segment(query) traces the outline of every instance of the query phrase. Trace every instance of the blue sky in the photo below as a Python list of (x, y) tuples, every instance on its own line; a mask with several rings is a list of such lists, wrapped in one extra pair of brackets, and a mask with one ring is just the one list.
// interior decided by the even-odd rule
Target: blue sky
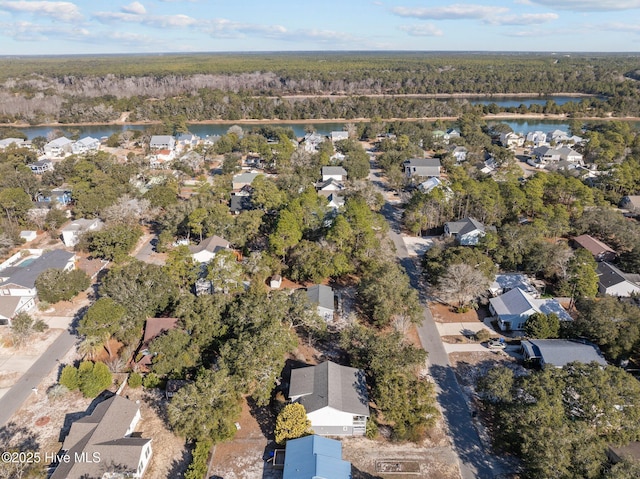
[(397, 50), (576, 51), (640, 51), (640, 0), (481, 0), (469, 2), (398, 0), (373, 1), (369, 0), (235, 0), (91, 0), (59, 1), (37, 0), (0, 0), (0, 55), (175, 52), (362, 50)]

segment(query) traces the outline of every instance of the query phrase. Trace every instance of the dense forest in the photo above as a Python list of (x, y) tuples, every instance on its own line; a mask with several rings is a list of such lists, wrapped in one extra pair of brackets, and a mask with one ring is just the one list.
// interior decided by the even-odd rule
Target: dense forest
[[(360, 53), (356, 54), (342, 53), (278, 54), (212, 54), (190, 55), (16, 58), (0, 59), (0, 121), (63, 122), (114, 121), (124, 112), (131, 112), (131, 121), (156, 120), (167, 115), (183, 114), (190, 120), (265, 118), (295, 119), (383, 117), (396, 118), (458, 116), (468, 107), (468, 101), (455, 99), (445, 101), (406, 95), (441, 95), (464, 94), (499, 95), (521, 93), (545, 95), (562, 92), (597, 95), (577, 104), (545, 106), (544, 113), (565, 113), (577, 116), (602, 116), (611, 112), (618, 116), (640, 114), (640, 97), (636, 85), (637, 57), (630, 55), (590, 56), (586, 55), (566, 56), (543, 54), (498, 54)], [(504, 111), (490, 104), (484, 113)], [(538, 105), (532, 112), (542, 112)], [(530, 112), (520, 107), (519, 113)]]

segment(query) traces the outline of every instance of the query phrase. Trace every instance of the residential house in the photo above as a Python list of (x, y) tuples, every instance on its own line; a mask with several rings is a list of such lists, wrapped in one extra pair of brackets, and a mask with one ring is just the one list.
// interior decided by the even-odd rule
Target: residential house
[(97, 151), (100, 146), (100, 140), (88, 136), (73, 143), (71, 146), (73, 154), (84, 154), (93, 151)]
[(100, 230), (105, 224), (98, 218), (92, 219), (85, 219), (81, 218), (73, 221), (61, 229), (62, 239), (66, 247), (72, 247), (76, 245), (83, 234), (88, 232)]
[(60, 461), (49, 479), (69, 479), (130, 477), (142, 479), (152, 455), (151, 440), (133, 434), (141, 418), (139, 404), (116, 395), (97, 405), (91, 414), (73, 422), (63, 444), (59, 456), (68, 456), (70, 461)]
[(48, 159), (43, 159), (34, 162), (27, 165), (31, 170), (35, 174), (40, 175), (48, 171), (54, 171), (54, 166), (52, 161)]
[(526, 136), (525, 143), (531, 143), (533, 147), (538, 147), (548, 145), (547, 136), (546, 132), (540, 131), (529, 132)]
[(347, 131), (332, 131), (329, 136), (332, 143), (334, 143), (338, 141), (347, 140), (349, 139), (349, 135)]
[(616, 464), (623, 461), (631, 462), (636, 464), (640, 462), (640, 442), (635, 441), (623, 446), (619, 446), (609, 445), (607, 452), (607, 457), (612, 464)]
[(339, 182), (345, 181), (347, 178), (347, 171), (343, 167), (337, 166), (324, 166), (321, 171), (322, 173), (322, 181), (325, 182), (328, 180), (333, 179)]
[(568, 147), (555, 147), (541, 146), (533, 149), (532, 155), (537, 158), (540, 162), (547, 163), (557, 163), (564, 161), (571, 163), (582, 163), (583, 158), (581, 154)]
[(437, 187), (441, 186), (442, 185), (442, 181), (437, 177), (432, 177), (430, 178), (424, 182), (419, 184), (417, 188), (421, 192), (425, 194), (430, 192)]
[(572, 144), (581, 144), (584, 140), (583, 138), (575, 135), (571, 136), (566, 132), (562, 130), (555, 130), (548, 133), (547, 136), (547, 141), (550, 143), (569, 145)]
[(533, 361), (539, 364), (540, 367), (550, 366), (561, 368), (572, 362), (588, 363), (595, 362), (603, 366), (607, 364), (599, 350), (595, 345), (588, 343), (570, 340), (558, 339), (530, 339), (521, 342), (522, 353), (526, 361)]
[(231, 195), (230, 199), (229, 210), (233, 215), (237, 215), (244, 211), (247, 211), (253, 209), (252, 201), (250, 196), (240, 195)]
[(179, 318), (148, 318), (145, 322), (144, 333), (143, 338), (134, 357), (135, 364), (147, 369), (151, 367), (152, 360), (154, 355), (149, 349), (151, 342), (165, 333), (177, 328)]
[(435, 142), (439, 142), (448, 143), (448, 136), (446, 141), (445, 138), (446, 132), (442, 130), (433, 130), (432, 133), (432, 137), (434, 141)]
[(245, 172), (234, 176), (232, 182), (232, 191), (238, 191), (244, 187), (252, 184), (256, 177), (260, 175), (261, 173)]
[(190, 133), (180, 133), (176, 139), (176, 145), (177, 149), (184, 150), (189, 150), (196, 147), (200, 141), (199, 137)]
[(229, 242), (220, 236), (214, 235), (203, 240), (197, 245), (188, 246), (192, 257), (197, 263), (208, 263), (215, 255), (218, 251), (226, 249), (231, 249)]
[(335, 211), (340, 209), (340, 208), (344, 207), (345, 203), (345, 197), (340, 194), (341, 193), (335, 192), (330, 192), (326, 197), (328, 202), (327, 206)]
[(0, 140), (0, 150), (4, 150), (6, 148), (12, 145), (19, 147), (27, 146), (28, 143), (30, 147), (30, 143), (25, 141), (24, 139), (18, 138), (6, 138)]
[(484, 165), (482, 169), (480, 170), (483, 174), (492, 175), (493, 175), (498, 168), (499, 165), (497, 163), (494, 157), (490, 157), (484, 161)]
[(640, 213), (640, 195), (629, 195), (631, 196), (626, 196), (621, 199), (620, 207), (629, 211), (633, 213)]
[(443, 138), (447, 144), (451, 141), (449, 140), (454, 140), (458, 138), (460, 138), (461, 134), (460, 133), (457, 129), (451, 128), (446, 130), (443, 136)]
[(25, 240), (25, 242), (29, 242), (35, 240), (37, 237), (37, 231), (29, 230), (24, 230), (19, 233), (20, 238)]
[(549, 314), (554, 313), (558, 316), (561, 321), (569, 321), (573, 319), (555, 299), (537, 299), (528, 293), (517, 287), (497, 297), (489, 299), (489, 307), (491, 314), (497, 318), (499, 328), (503, 331), (515, 331), (522, 330), (526, 321), (532, 314), (537, 313)]
[(419, 177), (417, 178), (439, 177), (440, 175), (441, 164), (439, 159), (435, 158), (414, 158), (404, 162), (404, 171), (407, 177), (414, 178)]
[(49, 195), (47, 197), (41, 192), (36, 195), (36, 200), (38, 203), (42, 203), (46, 205), (53, 203), (59, 206), (66, 206), (70, 204), (72, 200), (72, 193), (70, 190), (62, 188), (56, 188), (51, 190)]
[(73, 141), (65, 137), (60, 137), (44, 145), (44, 151), (45, 155), (49, 158), (59, 158), (72, 154), (72, 149)]
[(329, 322), (333, 321), (333, 317), (335, 309), (334, 293), (331, 287), (319, 284), (311, 286), (306, 289), (308, 299), (310, 303), (316, 306), (318, 314), (327, 321)]
[(298, 402), (304, 406), (312, 428), (316, 434), (333, 436), (342, 435), (364, 435), (366, 430), (366, 423), (369, 416), (369, 401), (364, 371), (354, 368), (339, 365), (330, 361), (326, 361), (318, 365), (300, 368), (292, 370), (289, 391), (289, 397), (292, 402)]
[(329, 158), (331, 163), (340, 163), (346, 159), (346, 155), (343, 154), (339, 152), (336, 152)]
[(314, 153), (318, 151), (318, 148), (321, 143), (325, 141), (325, 137), (319, 134), (314, 132), (315, 133), (310, 133), (306, 134), (301, 143), (304, 150), (310, 153)]
[(600, 293), (620, 297), (627, 297), (633, 294), (640, 294), (640, 275), (625, 273), (616, 267), (609, 263), (603, 261), (598, 264), (597, 269), (599, 285), (598, 288)]
[(453, 236), (457, 243), (464, 246), (470, 246), (477, 245), (481, 237), (485, 236), (487, 228), (481, 222), (469, 217), (457, 221), (444, 223), (444, 234), (449, 237)]
[(511, 149), (524, 146), (525, 139), (523, 135), (512, 132), (502, 133), (501, 132), (499, 140), (502, 146)]
[(325, 192), (332, 191), (341, 191), (345, 189), (345, 187), (343, 183), (333, 178), (330, 178), (325, 181), (320, 182), (316, 184), (316, 189), (317, 187), (318, 192), (325, 191)]
[(20, 312), (26, 312), (32, 309), (35, 304), (34, 298), (27, 296), (0, 296), (0, 326), (11, 326), (13, 318)]
[(32, 298), (34, 301), (24, 306), (24, 310), (29, 309), (35, 305), (35, 297), (38, 295), (35, 287), (35, 281), (42, 272), (48, 269), (60, 269), (65, 271), (69, 271), (75, 269), (75, 254), (61, 249), (46, 252), (38, 257), (27, 258), (23, 260), (15, 266), (7, 267), (0, 271), (0, 296), (22, 296)]
[(538, 297), (539, 293), (533, 285), (527, 275), (518, 273), (508, 273), (504, 274), (499, 274), (495, 275), (495, 279), (492, 283), (489, 288), (490, 293), (495, 297), (503, 294), (515, 288), (518, 288), (527, 293), (533, 297)]
[(168, 135), (153, 135), (150, 140), (150, 144), (149, 146), (151, 150), (175, 150), (175, 137)]
[(287, 441), (286, 446), (283, 473), (283, 479), (351, 479), (351, 463), (342, 459), (342, 445), (340, 441), (326, 438), (316, 435), (313, 435)]
[(584, 234), (573, 238), (573, 241), (577, 246), (585, 249), (591, 253), (597, 261), (613, 261), (617, 257), (617, 253), (611, 247), (587, 234)]
[(468, 151), (466, 147), (462, 146), (456, 146), (451, 149), (450, 150), (453, 156), (459, 164), (460, 163), (466, 161)]

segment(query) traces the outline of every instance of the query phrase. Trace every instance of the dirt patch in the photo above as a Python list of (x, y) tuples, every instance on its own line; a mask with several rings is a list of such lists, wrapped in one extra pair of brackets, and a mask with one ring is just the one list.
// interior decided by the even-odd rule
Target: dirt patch
[(478, 321), (481, 322), (489, 315), (488, 309), (482, 306), (476, 310), (472, 309), (464, 313), (456, 313), (451, 306), (440, 303), (433, 302), (428, 305), (433, 315), (435, 321), (445, 323), (461, 323)]
[(40, 427), (47, 425), (50, 422), (51, 418), (47, 416), (44, 416), (39, 418), (34, 422), (35, 426)]

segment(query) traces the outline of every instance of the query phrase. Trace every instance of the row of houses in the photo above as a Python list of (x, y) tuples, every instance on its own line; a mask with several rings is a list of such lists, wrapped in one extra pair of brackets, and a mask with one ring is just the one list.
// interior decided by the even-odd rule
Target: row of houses
[(565, 131), (557, 129), (551, 132), (535, 131), (529, 132), (525, 135), (512, 132), (501, 133), (499, 137), (499, 141), (502, 146), (509, 148), (513, 148), (522, 147), (529, 144), (535, 148), (537, 147), (555, 145), (566, 145), (583, 144), (584, 138), (574, 135), (570, 135)]

